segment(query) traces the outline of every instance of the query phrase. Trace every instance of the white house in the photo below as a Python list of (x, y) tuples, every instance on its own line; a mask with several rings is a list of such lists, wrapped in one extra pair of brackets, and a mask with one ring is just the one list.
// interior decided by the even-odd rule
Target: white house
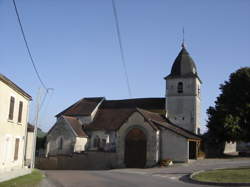
[(25, 154), (27, 129), (27, 124), (29, 109), (29, 103), (32, 99), (30, 95), (29, 95), (14, 83), (6, 77), (0, 73), (0, 173), (16, 170), (14, 169), (20, 169), (24, 167), (24, 158)]

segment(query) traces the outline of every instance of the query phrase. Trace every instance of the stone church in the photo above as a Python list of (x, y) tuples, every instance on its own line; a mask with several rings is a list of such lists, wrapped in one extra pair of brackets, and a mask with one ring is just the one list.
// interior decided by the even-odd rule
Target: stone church
[(170, 74), (165, 77), (166, 83), (166, 98), (146, 98), (115, 100), (108, 100), (103, 97), (89, 98), (84, 98), (75, 103), (71, 106), (56, 115), (57, 120), (53, 127), (48, 132), (46, 143), (46, 156), (64, 155), (87, 154), (112, 153), (115, 157), (114, 162), (115, 167), (151, 167), (157, 164), (161, 159), (170, 159), (176, 162), (187, 162), (191, 159), (196, 159), (201, 139), (199, 135), (200, 117), (200, 97), (201, 81), (198, 75), (196, 66), (183, 44), (181, 51), (180, 51), (173, 64)]

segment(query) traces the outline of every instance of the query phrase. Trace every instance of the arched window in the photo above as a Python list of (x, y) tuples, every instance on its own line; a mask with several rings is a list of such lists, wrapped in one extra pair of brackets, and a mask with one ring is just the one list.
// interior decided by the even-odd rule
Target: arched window
[(177, 92), (179, 93), (183, 93), (183, 83), (181, 82), (179, 82), (177, 88)]
[(100, 139), (97, 135), (94, 139), (94, 144), (92, 145), (96, 148), (99, 148), (100, 146)]
[(59, 145), (58, 149), (61, 150), (63, 149), (63, 139), (62, 136), (59, 140)]

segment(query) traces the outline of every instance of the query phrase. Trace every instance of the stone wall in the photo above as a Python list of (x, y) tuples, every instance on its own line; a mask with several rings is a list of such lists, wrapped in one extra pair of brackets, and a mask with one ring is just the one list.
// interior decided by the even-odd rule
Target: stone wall
[(226, 142), (225, 145), (224, 152), (222, 153), (232, 153), (236, 152), (236, 142)]
[(153, 129), (140, 113), (136, 112), (129, 117), (129, 118), (122, 126), (119, 130), (117, 134), (117, 144), (116, 142), (117, 148), (116, 146), (118, 157), (118, 163), (119, 167), (125, 167), (124, 160), (125, 144), (125, 140), (126, 136), (130, 130), (134, 128), (138, 128), (142, 130), (146, 136), (147, 138), (147, 145), (146, 150), (147, 148), (146, 163), (146, 167), (150, 167), (154, 165), (158, 162), (159, 158), (159, 147), (158, 142), (160, 141), (157, 141), (159, 137), (159, 132)]
[[(76, 138), (69, 126), (62, 117), (61, 119), (58, 119), (58, 120), (53, 128), (47, 136), (47, 138), (46, 143), (47, 141), (46, 151), (47, 155), (68, 154), (70, 154), (74, 152), (74, 147), (76, 139)], [(58, 148), (60, 147), (60, 141), (62, 141), (62, 149)]]
[[(173, 79), (169, 79), (167, 80), (166, 101), (166, 112), (167, 110), (166, 116), (170, 121), (177, 125), (194, 133), (197, 133), (200, 126), (200, 81), (196, 78), (177, 78)], [(177, 89), (179, 81), (183, 83), (183, 93), (178, 93), (178, 89)]]
[(73, 154), (72, 156), (64, 155), (51, 156), (46, 158), (36, 158), (36, 168), (42, 169), (45, 170), (93, 170), (110, 169), (117, 168), (118, 166), (117, 159), (117, 155), (116, 153), (104, 152), (96, 152), (92, 151), (94, 152), (85, 152), (81, 154)]
[[(94, 131), (89, 131), (87, 132), (90, 138), (89, 139), (88, 146), (88, 150), (91, 151), (96, 151), (98, 150), (110, 152), (115, 152), (116, 150), (116, 132), (114, 131), (105, 131), (98, 130)], [(99, 146), (97, 148), (94, 144), (94, 142), (96, 138), (99, 138), (100, 142)]]
[(163, 129), (162, 128), (160, 136), (161, 138), (161, 151), (160, 153), (161, 159), (170, 159), (177, 162), (188, 162), (188, 155), (189, 157), (188, 148), (188, 143), (187, 139), (169, 130)]

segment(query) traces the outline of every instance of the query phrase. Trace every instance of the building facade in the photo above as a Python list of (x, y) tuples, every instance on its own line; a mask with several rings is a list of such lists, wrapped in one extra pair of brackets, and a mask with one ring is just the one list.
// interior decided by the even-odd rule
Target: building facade
[[(200, 121), (200, 86), (201, 82), (198, 76), (197, 70), (195, 64), (183, 45), (181, 50), (174, 62), (172, 68), (171, 73), (165, 78), (167, 87), (166, 98), (145, 98), (118, 100), (107, 100), (103, 97), (95, 98), (83, 98), (68, 108), (56, 115), (57, 119), (57, 123), (52, 127), (47, 136), (47, 155), (72, 154), (76, 152), (85, 153), (89, 152), (97, 154), (101, 152), (111, 153), (115, 153), (116, 157), (113, 161), (113, 167), (151, 167), (157, 164), (160, 160), (169, 159), (178, 162), (187, 162), (191, 159), (196, 159), (201, 138), (198, 136)], [(84, 135), (85, 140), (81, 147), (77, 141), (77, 138), (84, 138), (79, 135)], [(75, 146), (82, 148), (76, 151)]]
[(29, 103), (32, 97), (29, 95), (20, 88), (6, 77), (0, 74), (0, 133), (0, 172), (10, 171), (16, 169), (23, 168), (24, 164), (24, 160), (26, 144), (27, 127), (27, 123), (29, 111)]

